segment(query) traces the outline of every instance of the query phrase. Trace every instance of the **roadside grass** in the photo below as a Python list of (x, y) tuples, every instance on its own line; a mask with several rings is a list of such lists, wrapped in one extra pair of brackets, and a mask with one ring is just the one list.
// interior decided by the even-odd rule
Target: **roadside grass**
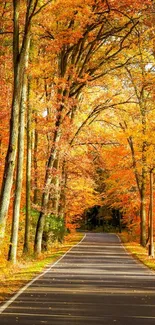
[(119, 236), (124, 246), (129, 253), (136, 259), (140, 261), (145, 265), (151, 269), (155, 271), (155, 258), (150, 257), (148, 253), (148, 246), (144, 248), (138, 243), (138, 239), (136, 237), (132, 238), (132, 235), (130, 235), (126, 232), (122, 232)]
[(33, 254), (28, 256), (21, 257), (15, 265), (9, 262), (5, 259), (1, 260), (0, 269), (0, 303), (4, 302), (8, 298), (15, 293), (28, 282), (30, 281), (40, 273), (42, 272), (51, 265), (55, 262), (66, 252), (75, 245), (83, 238), (84, 234), (75, 232), (67, 236), (63, 244), (55, 243), (49, 251), (44, 253), (38, 258), (36, 259)]

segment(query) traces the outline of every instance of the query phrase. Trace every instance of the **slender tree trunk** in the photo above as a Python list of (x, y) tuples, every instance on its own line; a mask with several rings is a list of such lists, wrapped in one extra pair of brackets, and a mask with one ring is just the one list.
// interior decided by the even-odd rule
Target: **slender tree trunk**
[(26, 213), (25, 228), (24, 245), (23, 249), (23, 253), (28, 253), (29, 249), (29, 229), (30, 225), (31, 209), (31, 195), (30, 197), (31, 189), (31, 165), (32, 145), (32, 135), (31, 124), (32, 114), (30, 102), (30, 81), (29, 79), (28, 88), (28, 96), (27, 115), (27, 152), (26, 171)]
[(34, 195), (33, 199), (35, 205), (36, 204), (38, 203), (38, 162), (37, 158), (38, 148), (38, 138), (37, 121), (37, 113), (35, 113), (35, 122), (34, 139), (34, 153), (33, 157), (34, 171)]
[(140, 244), (145, 247), (146, 245), (146, 176), (147, 172), (146, 167), (146, 147), (144, 143), (143, 142), (142, 159), (142, 172), (141, 179), (140, 181), (140, 176), (138, 172), (136, 159), (135, 156), (134, 146), (132, 137), (131, 137), (127, 139), (131, 150), (133, 165), (135, 176), (136, 181), (139, 192), (140, 198)]
[(27, 52), (28, 54), (29, 42), (30, 36), (29, 29), (27, 28), (23, 37), (23, 41), (20, 52), (19, 49), (19, 18), (20, 0), (14, 0), (13, 3), (13, 51), (14, 73), (14, 84), (12, 106), (10, 124), (10, 132), (9, 143), (6, 157), (5, 162), (5, 166), (4, 170), (2, 187), (0, 201), (0, 240), (2, 241), (5, 234), (6, 222), (10, 200), (11, 191), (12, 187), (16, 156), (17, 148), (18, 136), (19, 114), (23, 85), (24, 74), (26, 62)]
[(64, 159), (62, 167), (62, 176), (60, 197), (59, 204), (58, 215), (62, 218), (64, 219), (64, 225), (66, 225), (65, 215), (66, 203), (66, 196), (67, 180), (67, 175), (66, 166), (66, 162)]
[(149, 203), (148, 214), (148, 235), (146, 244), (148, 244), (150, 239), (150, 205)]
[(21, 94), (20, 79), (21, 77), (19, 71), (19, 64), (17, 60), (18, 53), (19, 49), (19, 1), (15, 2), (14, 0), (14, 14), (13, 18), (14, 24), (13, 40), (13, 44), (14, 78), (14, 85), (12, 105), (12, 109), (10, 123), (10, 133), (9, 144), (6, 158), (5, 162), (5, 166), (3, 178), (2, 188), (0, 202), (0, 239), (4, 238), (5, 233), (6, 221), (8, 210), (10, 199), (10, 194), (12, 186), (13, 179), (13, 175), (15, 163), (17, 146), (18, 134), (19, 114), (19, 110), (21, 98)]
[(150, 256), (153, 257), (154, 257), (154, 241), (153, 226), (153, 167), (150, 171), (150, 236), (149, 236), (150, 238), (149, 253)]
[[(67, 88), (64, 89), (60, 87), (60, 89), (58, 89), (58, 101), (57, 114), (55, 126), (55, 130), (52, 143), (53, 143), (47, 164), (47, 166), (44, 184), (44, 191), (42, 197), (41, 211), (38, 220), (36, 231), (34, 247), (34, 252), (39, 255), (41, 253), (42, 239), (43, 231), (45, 222), (45, 218), (47, 214), (49, 198), (50, 194), (50, 188), (53, 178), (53, 167), (58, 151), (58, 144), (60, 140), (61, 136), (61, 125), (63, 118), (62, 113), (64, 109), (66, 98), (68, 97), (69, 93), (69, 89)], [(67, 67), (67, 59), (65, 53), (65, 47), (64, 47), (61, 52), (58, 59), (58, 69), (59, 73), (58, 74), (60, 78), (63, 78), (65, 75)], [(45, 91), (47, 90), (45, 87)]]
[(122, 228), (121, 215), (120, 211), (118, 209), (118, 221), (119, 229), (119, 233), (123, 232), (122, 231)]
[(60, 166), (59, 157), (59, 153), (58, 153), (55, 160), (53, 164), (53, 168), (54, 172), (53, 178), (51, 183), (52, 187), (52, 191), (51, 195), (52, 199), (51, 198), (52, 204), (52, 208), (51, 206), (52, 212), (53, 214), (58, 217), (58, 211), (60, 196)]
[[(146, 245), (146, 186), (147, 168), (147, 145), (146, 141), (143, 141), (142, 146), (142, 168), (141, 187), (140, 195), (141, 199), (140, 213), (141, 221), (141, 232), (140, 241), (141, 245), (145, 247)], [(146, 111), (145, 106), (143, 107), (141, 107), (142, 121), (142, 131), (144, 138), (146, 135)]]
[(39, 216), (37, 225), (35, 239), (34, 248), (34, 252), (39, 255), (41, 253), (42, 239), (43, 231), (45, 222), (45, 218), (47, 214), (49, 198), (51, 182), (52, 182), (53, 176), (52, 174), (54, 162), (56, 158), (58, 148), (57, 147), (58, 143), (60, 139), (61, 134), (60, 127), (61, 121), (61, 117), (59, 114), (56, 124), (56, 126), (53, 141), (53, 145), (51, 149), (51, 153), (49, 158), (48, 161), (45, 178), (44, 187), (44, 191), (42, 197), (41, 211)]
[(142, 176), (142, 185), (140, 197), (141, 198), (140, 209), (140, 242), (143, 247), (147, 246), (146, 245), (146, 184), (145, 171), (143, 171)]
[(24, 141), (25, 121), (25, 111), (27, 96), (27, 77), (25, 74), (24, 78), (24, 82), (22, 94), (21, 106), (19, 120), (19, 127), (18, 146), (17, 167), (16, 182), (15, 195), (13, 211), (13, 216), (12, 227), (10, 244), (9, 249), (8, 260), (16, 264), (17, 248), (18, 237), (19, 219), (20, 211), (21, 193), (22, 189), (23, 171), (24, 151)]

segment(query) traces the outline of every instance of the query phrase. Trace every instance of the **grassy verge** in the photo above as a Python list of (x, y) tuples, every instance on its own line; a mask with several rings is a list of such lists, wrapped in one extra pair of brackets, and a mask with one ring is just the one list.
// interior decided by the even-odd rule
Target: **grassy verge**
[(122, 234), (119, 234), (120, 239), (121, 239), (123, 244), (127, 250), (129, 252), (133, 255), (132, 256), (140, 261), (145, 265), (151, 269), (155, 271), (155, 258), (148, 256), (148, 247), (145, 248), (141, 246), (138, 242), (134, 240), (133, 242), (132, 237), (130, 239), (127, 234), (128, 233), (123, 232)]
[(21, 258), (16, 265), (13, 265), (7, 261), (3, 261), (0, 266), (0, 303), (4, 302), (8, 298), (22, 287), (46, 268), (50, 264), (55, 262), (67, 251), (76, 244), (82, 239), (83, 235), (82, 233), (75, 233), (68, 236), (63, 244), (55, 244), (49, 252), (43, 254), (39, 259), (35, 259), (35, 258), (31, 256), (27, 256), (23, 259)]

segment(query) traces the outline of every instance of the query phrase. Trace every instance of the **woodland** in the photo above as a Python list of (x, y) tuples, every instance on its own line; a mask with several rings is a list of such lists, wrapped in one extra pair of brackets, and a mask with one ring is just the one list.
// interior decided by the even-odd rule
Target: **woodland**
[(155, 77), (155, 0), (7, 0), (0, 0), (0, 175), (1, 190), (0, 203), (0, 240), (1, 254), (8, 260), (15, 264), (19, 256), (33, 252), (37, 257), (56, 240), (62, 242), (66, 234), (79, 227), (85, 211), (95, 206), (104, 206), (121, 212), (122, 220), (129, 232), (136, 234), (141, 245), (145, 247), (149, 241), (153, 256), (153, 174), (155, 165), (154, 156), (155, 139), (154, 135), (155, 125), (154, 91)]

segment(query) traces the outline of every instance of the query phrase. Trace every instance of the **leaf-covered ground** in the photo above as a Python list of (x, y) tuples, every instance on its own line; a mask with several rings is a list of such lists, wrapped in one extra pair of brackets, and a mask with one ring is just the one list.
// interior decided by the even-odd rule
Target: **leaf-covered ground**
[(132, 254), (132, 256), (140, 261), (145, 265), (153, 270), (155, 270), (155, 258), (150, 257), (148, 253), (148, 246), (145, 248), (140, 245), (137, 241), (133, 241), (132, 238), (129, 241), (127, 233), (126, 234), (125, 232), (121, 234), (120, 237), (123, 243), (123, 244), (128, 252)]
[(67, 236), (66, 240), (65, 240), (64, 244), (55, 244), (52, 248), (48, 253), (44, 253), (38, 260), (33, 257), (27, 256), (27, 258), (20, 259), (16, 265), (12, 265), (10, 262), (6, 262), (6, 260), (2, 260), (0, 264), (0, 303), (6, 300), (10, 296), (16, 292), (28, 282), (36, 276), (45, 269), (48, 265), (53, 263), (57, 261), (63, 254), (76, 244), (82, 239), (83, 235), (82, 233), (74, 233), (74, 234)]

